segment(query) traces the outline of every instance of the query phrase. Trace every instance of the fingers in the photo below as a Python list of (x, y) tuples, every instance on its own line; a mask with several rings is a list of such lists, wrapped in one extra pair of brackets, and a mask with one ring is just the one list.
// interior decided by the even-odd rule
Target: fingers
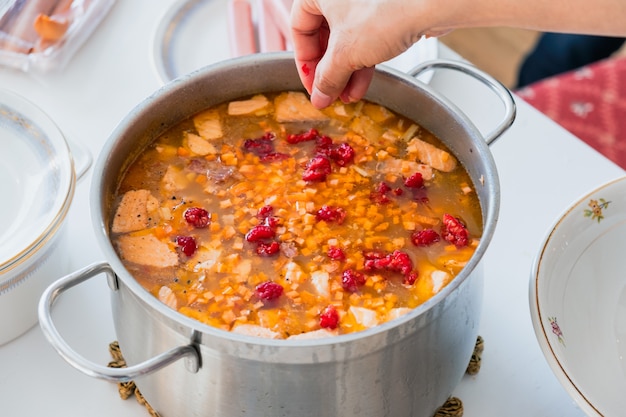
[(343, 93), (346, 102), (363, 96), (371, 79), (370, 71), (356, 72), (347, 64), (347, 60), (332, 46), (328, 50), (330, 31), (329, 24), (323, 16), (317, 0), (296, 0), (292, 8), (291, 20), (295, 59), (299, 75), (304, 86), (311, 96), (311, 102), (315, 107), (323, 108), (329, 105)]
[(306, 90), (311, 94), (318, 62), (323, 56), (325, 51), (326, 45), (324, 38), (328, 36), (328, 26), (324, 18), (314, 2), (309, 3), (305, 0), (296, 0), (292, 8), (291, 15), (291, 20), (292, 34), (296, 63), (299, 75)]

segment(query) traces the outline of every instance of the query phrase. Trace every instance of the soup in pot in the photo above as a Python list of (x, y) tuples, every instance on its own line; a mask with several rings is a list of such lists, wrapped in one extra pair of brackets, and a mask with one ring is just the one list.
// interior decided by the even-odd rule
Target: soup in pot
[(218, 105), (190, 117), (162, 134), (130, 164), (118, 187), (110, 233), (119, 256), (136, 280), (163, 303), (183, 314), (220, 329), (269, 338), (316, 338), (360, 331), (395, 318), (420, 305), (444, 288), (461, 270), (473, 254), (483, 231), (480, 203), (467, 172), (442, 142), (422, 127), (380, 105), (365, 100), (350, 105), (338, 101), (325, 110), (316, 110), (302, 92), (284, 92), (254, 96)]

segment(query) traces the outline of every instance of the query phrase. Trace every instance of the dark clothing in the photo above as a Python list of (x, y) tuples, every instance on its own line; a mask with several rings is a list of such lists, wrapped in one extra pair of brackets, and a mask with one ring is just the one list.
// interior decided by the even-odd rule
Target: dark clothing
[(607, 58), (619, 49), (624, 42), (625, 38), (555, 33), (543, 33), (534, 49), (527, 55), (520, 68), (518, 76), (518, 88), (548, 77), (575, 69), (599, 60)]

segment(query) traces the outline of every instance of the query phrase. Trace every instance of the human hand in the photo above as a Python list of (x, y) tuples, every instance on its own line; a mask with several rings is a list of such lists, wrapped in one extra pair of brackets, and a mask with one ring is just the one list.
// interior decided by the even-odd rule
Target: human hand
[(435, 33), (431, 30), (421, 31), (414, 16), (420, 15), (419, 6), (424, 2), (409, 0), (295, 0), (291, 15), (291, 22), (296, 64), (304, 86), (311, 95), (311, 101), (314, 106), (322, 108), (327, 106), (339, 97), (345, 102), (357, 101), (365, 95), (373, 76), (375, 65), (388, 60), (402, 53), (422, 37), (423, 33)]

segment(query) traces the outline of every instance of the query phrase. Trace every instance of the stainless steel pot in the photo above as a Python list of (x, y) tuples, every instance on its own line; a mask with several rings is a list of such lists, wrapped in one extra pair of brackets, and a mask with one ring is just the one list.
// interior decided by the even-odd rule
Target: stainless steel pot
[[(484, 234), (474, 256), (460, 274), (436, 296), (401, 318), (358, 333), (317, 340), (269, 340), (230, 333), (206, 325), (171, 310), (143, 289), (123, 267), (109, 239), (113, 193), (122, 173), (132, 159), (163, 130), (194, 113), (218, 103), (259, 92), (302, 89), (291, 53), (255, 55), (219, 63), (173, 81), (142, 102), (118, 126), (104, 148), (95, 168), (91, 199), (93, 222), (107, 261), (66, 276), (48, 288), (40, 303), (41, 326), (49, 341), (68, 362), (88, 375), (116, 381), (134, 379), (146, 399), (163, 417), (184, 416), (289, 416), (430, 417), (446, 400), (465, 372), (477, 337), (483, 285), (480, 261), (490, 242), (497, 220), (500, 196), (497, 173), (488, 145), (510, 126), (515, 116), (515, 105), (509, 92), (495, 80), (470, 66), (460, 63), (439, 61), (423, 65), (407, 75), (391, 69), (378, 69), (366, 98), (384, 105), (415, 120), (441, 138), (468, 170), (477, 190), (483, 210)], [(130, 368), (112, 369), (89, 362), (68, 346), (56, 329), (49, 313), (58, 295), (85, 280), (104, 273), (109, 279), (116, 334)], [(444, 98), (413, 77), (436, 67), (452, 68), (469, 74), (491, 87), (505, 103), (505, 120), (485, 139), (468, 119)]]

